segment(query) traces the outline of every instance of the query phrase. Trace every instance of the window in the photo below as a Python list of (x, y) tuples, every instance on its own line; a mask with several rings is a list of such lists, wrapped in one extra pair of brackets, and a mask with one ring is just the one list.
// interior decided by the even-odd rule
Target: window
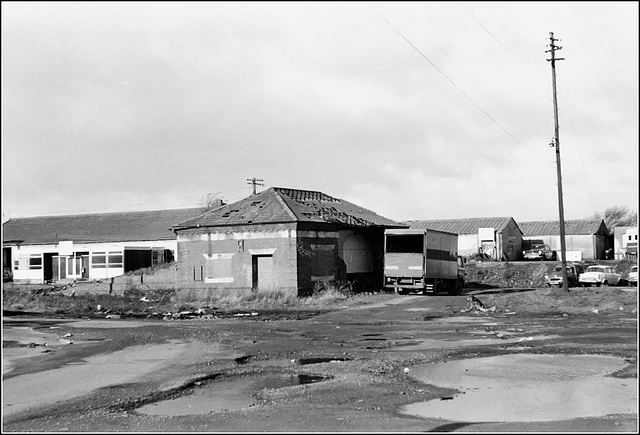
[(123, 267), (123, 255), (121, 251), (116, 251), (114, 252), (109, 252), (108, 259), (108, 267)]
[(158, 248), (154, 248), (152, 252), (152, 265), (155, 266), (159, 264), (168, 263), (173, 261), (173, 254), (170, 249)]
[(103, 252), (94, 252), (91, 257), (92, 263), (92, 268), (119, 268), (123, 267), (123, 256), (122, 251), (111, 251), (107, 253)]
[(423, 235), (419, 234), (417, 235), (387, 235), (386, 240), (386, 253), (422, 253), (424, 248), (423, 245)]
[(104, 252), (96, 252), (92, 254), (92, 266), (95, 268), (105, 268), (106, 266), (106, 257)]
[(34, 255), (32, 254), (29, 259), (29, 268), (30, 270), (37, 269), (42, 269), (42, 258), (39, 254)]

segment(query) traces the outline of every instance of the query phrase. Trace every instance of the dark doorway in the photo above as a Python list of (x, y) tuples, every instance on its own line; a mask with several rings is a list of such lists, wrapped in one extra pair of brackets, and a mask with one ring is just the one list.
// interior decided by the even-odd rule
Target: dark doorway
[(43, 276), (44, 282), (50, 282), (54, 280), (53, 263), (53, 257), (58, 255), (58, 253), (43, 253)]
[(152, 249), (148, 248), (136, 249), (130, 249), (128, 248), (124, 250), (124, 273), (131, 271), (137, 270), (143, 268), (152, 267)]

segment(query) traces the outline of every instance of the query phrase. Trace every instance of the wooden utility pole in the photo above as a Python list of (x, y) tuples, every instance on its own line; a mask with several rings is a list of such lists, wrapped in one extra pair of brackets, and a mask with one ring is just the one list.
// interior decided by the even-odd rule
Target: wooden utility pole
[(265, 181), (262, 179), (258, 179), (254, 177), (252, 178), (247, 178), (247, 184), (252, 184), (253, 186), (253, 195), (257, 194), (256, 193), (256, 186), (263, 186), (265, 185), (261, 182)]
[(563, 48), (554, 44), (560, 40), (553, 37), (553, 31), (549, 35), (550, 42), (549, 46), (550, 50), (545, 51), (551, 53), (551, 58), (546, 60), (551, 62), (553, 95), (555, 135), (551, 146), (555, 146), (557, 170), (557, 177), (559, 212), (559, 222), (561, 250), (562, 271), (563, 283), (562, 288), (564, 292), (568, 292), (568, 277), (566, 267), (566, 256), (565, 233), (563, 199), (560, 151), (558, 113), (556, 83), (556, 77), (555, 62), (565, 58), (555, 58), (555, 52)]

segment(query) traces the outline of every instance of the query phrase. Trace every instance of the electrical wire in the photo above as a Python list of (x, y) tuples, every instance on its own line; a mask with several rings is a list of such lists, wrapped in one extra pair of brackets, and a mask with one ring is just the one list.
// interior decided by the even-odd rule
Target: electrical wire
[(459, 91), (481, 111), (507, 134), (519, 144), (525, 146), (519, 140), (495, 119), (460, 87), (439, 68), (419, 49), (401, 32), (391, 23), (374, 7), (369, 2), (369, 6), (399, 35), (424, 59), (438, 72), (452, 85)]

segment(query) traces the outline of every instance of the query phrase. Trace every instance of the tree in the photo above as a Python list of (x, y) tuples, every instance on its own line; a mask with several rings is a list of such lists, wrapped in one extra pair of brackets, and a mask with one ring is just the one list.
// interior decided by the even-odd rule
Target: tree
[(638, 218), (637, 213), (624, 206), (614, 206), (608, 208), (602, 213), (597, 212), (593, 214), (592, 219), (600, 219), (604, 220), (606, 226), (610, 233), (612, 234), (615, 227), (628, 226), (638, 226)]
[(226, 205), (225, 201), (220, 197), (220, 192), (214, 194), (210, 193), (201, 199), (201, 205), (203, 212), (204, 212)]

